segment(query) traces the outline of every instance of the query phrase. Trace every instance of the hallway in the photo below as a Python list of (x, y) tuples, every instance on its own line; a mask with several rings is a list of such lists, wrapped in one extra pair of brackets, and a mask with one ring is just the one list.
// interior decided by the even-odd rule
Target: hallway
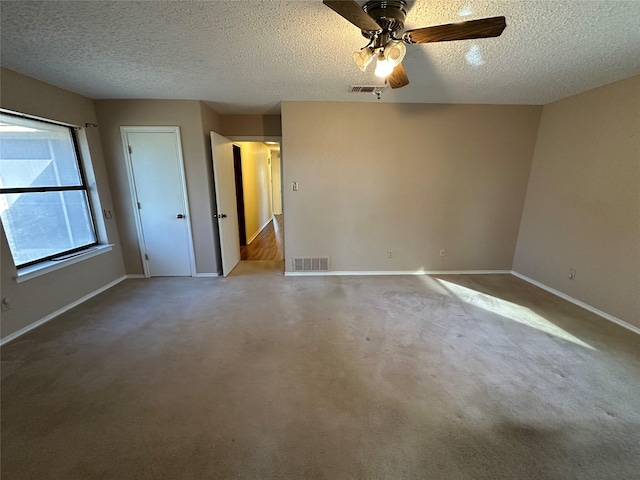
[(283, 260), (283, 230), (284, 226), (282, 213), (279, 215), (274, 215), (272, 220), (249, 245), (240, 247), (241, 253), (241, 260), (246, 261), (264, 261)]

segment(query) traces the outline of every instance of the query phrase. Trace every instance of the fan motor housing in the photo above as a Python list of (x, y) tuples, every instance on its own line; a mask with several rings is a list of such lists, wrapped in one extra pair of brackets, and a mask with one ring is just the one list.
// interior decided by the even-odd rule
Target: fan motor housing
[[(404, 0), (371, 0), (362, 7), (364, 11), (368, 14), (378, 23), (385, 33), (397, 38), (404, 31), (404, 23), (407, 12), (406, 8), (408, 3)], [(375, 34), (375, 32), (362, 30), (362, 34), (367, 38), (372, 38)]]

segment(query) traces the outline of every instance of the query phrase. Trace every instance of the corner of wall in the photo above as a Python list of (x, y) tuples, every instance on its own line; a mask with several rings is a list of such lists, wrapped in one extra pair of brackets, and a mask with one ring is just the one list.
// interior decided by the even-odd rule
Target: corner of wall
[[(637, 159), (640, 145), (640, 76), (636, 76), (545, 105), (541, 117), (513, 264), (513, 271), (628, 323), (640, 327), (640, 301), (637, 292), (640, 281), (640, 271), (637, 260), (640, 256), (640, 210), (638, 206), (638, 186), (640, 182), (640, 164)], [(576, 271), (572, 279), (569, 275), (570, 269)]]

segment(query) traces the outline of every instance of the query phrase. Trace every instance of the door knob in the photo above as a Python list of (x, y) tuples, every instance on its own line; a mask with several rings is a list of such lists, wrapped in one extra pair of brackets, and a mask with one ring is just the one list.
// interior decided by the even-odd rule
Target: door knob
[(184, 218), (184, 215), (182, 214), (178, 214), (177, 213), (176, 218), (180, 219)]

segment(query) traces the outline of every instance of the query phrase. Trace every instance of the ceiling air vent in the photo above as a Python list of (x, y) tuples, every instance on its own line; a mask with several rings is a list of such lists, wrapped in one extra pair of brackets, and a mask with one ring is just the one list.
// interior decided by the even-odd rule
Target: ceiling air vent
[(376, 95), (382, 93), (386, 89), (386, 85), (353, 85), (349, 88), (351, 93), (372, 93)]
[(329, 271), (329, 257), (293, 257), (293, 263), (294, 271), (298, 272)]

